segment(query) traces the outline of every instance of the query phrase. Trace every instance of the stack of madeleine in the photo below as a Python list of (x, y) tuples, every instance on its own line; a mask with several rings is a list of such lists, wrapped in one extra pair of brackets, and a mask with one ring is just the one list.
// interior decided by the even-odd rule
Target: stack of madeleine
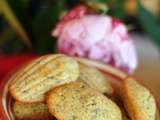
[(135, 80), (131, 77), (127, 77), (123, 80), (119, 80), (121, 84), (116, 84), (115, 79), (114, 81), (95, 68), (68, 56), (60, 54), (50, 55), (43, 56), (32, 61), (20, 69), (10, 78), (11, 80), (9, 87), (9, 91), (14, 100), (12, 106), (12, 110), (16, 120), (159, 120), (159, 113), (156, 104), (155, 100), (151, 92), (145, 87), (140, 84)]

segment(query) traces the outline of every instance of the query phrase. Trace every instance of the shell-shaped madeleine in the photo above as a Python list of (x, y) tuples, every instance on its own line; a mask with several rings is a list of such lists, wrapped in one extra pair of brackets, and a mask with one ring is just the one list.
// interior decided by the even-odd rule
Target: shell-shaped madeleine
[(24, 103), (15, 101), (12, 107), (13, 111), (12, 109), (14, 115), (16, 119), (17, 120), (54, 120), (54, 118), (49, 112), (48, 108), (46, 104), (40, 102), (36, 103)]
[(12, 82), (11, 82), (9, 86), (9, 90), (11, 94), (14, 98), (15, 99), (22, 102), (35, 102), (44, 101), (45, 95), (49, 90), (57, 86), (62, 84), (67, 83), (74, 81), (78, 78), (79, 74), (79, 69), (77, 61), (70, 57), (64, 55), (58, 54), (56, 55), (48, 55), (38, 58), (27, 65), (21, 69), (10, 78)]
[(87, 85), (81, 82), (73, 82), (68, 84), (62, 85), (51, 90), (48, 94), (46, 98), (46, 102), (50, 113), (58, 120), (122, 120), (122, 117), (121, 112), (119, 108), (113, 101), (94, 89), (91, 88)]
[(95, 68), (81, 63), (79, 63), (80, 74), (79, 75), (78, 81), (80, 81), (86, 84), (90, 87), (102, 93), (106, 93), (110, 95), (111, 94), (113, 93), (113, 89), (109, 82), (109, 77), (108, 79), (105, 75)]
[(154, 97), (150, 91), (145, 87), (140, 84), (135, 80), (134, 79), (129, 77), (123, 81), (122, 87), (122, 91), (123, 95), (122, 96), (124, 104), (125, 107), (129, 115), (132, 120), (155, 120), (156, 116), (156, 105)]

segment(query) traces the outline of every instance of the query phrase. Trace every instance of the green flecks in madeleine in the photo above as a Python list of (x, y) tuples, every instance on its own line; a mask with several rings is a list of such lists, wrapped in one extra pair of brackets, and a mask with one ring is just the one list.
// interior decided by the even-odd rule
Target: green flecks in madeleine
[(76, 80), (79, 75), (79, 67), (77, 61), (76, 61), (70, 57), (66, 57), (68, 56), (57, 54), (59, 55), (51, 55), (43, 56), (33, 61), (20, 70), (16, 75), (10, 79), (14, 81), (10, 83), (9, 89), (11, 94), (16, 100), (24, 102), (32, 102), (43, 101), (46, 93), (47, 92), (51, 89), (57, 86), (62, 84), (71, 82)]

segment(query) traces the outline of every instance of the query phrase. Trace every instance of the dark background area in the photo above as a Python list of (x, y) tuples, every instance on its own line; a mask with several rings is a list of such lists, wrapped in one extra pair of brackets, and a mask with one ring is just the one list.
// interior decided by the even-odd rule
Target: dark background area
[[(76, 6), (83, 4), (95, 9), (96, 13), (94, 14), (104, 14), (109, 15), (113, 17), (121, 19), (127, 25), (130, 32), (135, 32), (139, 34), (147, 34), (153, 41), (156, 45), (160, 47), (160, 23), (159, 8), (157, 8), (157, 11), (153, 11), (152, 8), (154, 9), (158, 6), (151, 5), (153, 6), (146, 7), (145, 2), (141, 2), (142, 0), (137, 1), (135, 0), (15, 0), (1, 0), (0, 3), (0, 52), (7, 54), (30, 53), (40, 54), (55, 53), (56, 51), (56, 38), (51, 37), (51, 32), (57, 24), (64, 12), (66, 12)], [(15, 21), (21, 26), (22, 29), (20, 29), (15, 26), (14, 27)], [(24, 36), (20, 33), (23, 30), (27, 36), (27, 42)], [(16, 18), (16, 20), (11, 16), (12, 13)], [(157, 2), (157, 0), (153, 0), (152, 2)], [(160, 8), (160, 3), (159, 6)]]

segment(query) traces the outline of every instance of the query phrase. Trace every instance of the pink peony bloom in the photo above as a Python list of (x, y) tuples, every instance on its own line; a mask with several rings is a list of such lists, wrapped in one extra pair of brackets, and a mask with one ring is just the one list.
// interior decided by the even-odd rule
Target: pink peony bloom
[(108, 16), (102, 15), (87, 14), (87, 10), (85, 7), (81, 6), (79, 7), (74, 9), (66, 15), (65, 16), (64, 18), (56, 28), (53, 32), (53, 36), (59, 37), (58, 38), (58, 48), (60, 53), (66, 54), (72, 56), (76, 56), (88, 58), (101, 61), (112, 65), (125, 71), (129, 73), (132, 73), (136, 67), (137, 66), (137, 62), (135, 50), (133, 43), (129, 37), (128, 32), (124, 24), (120, 21), (112, 18)]

